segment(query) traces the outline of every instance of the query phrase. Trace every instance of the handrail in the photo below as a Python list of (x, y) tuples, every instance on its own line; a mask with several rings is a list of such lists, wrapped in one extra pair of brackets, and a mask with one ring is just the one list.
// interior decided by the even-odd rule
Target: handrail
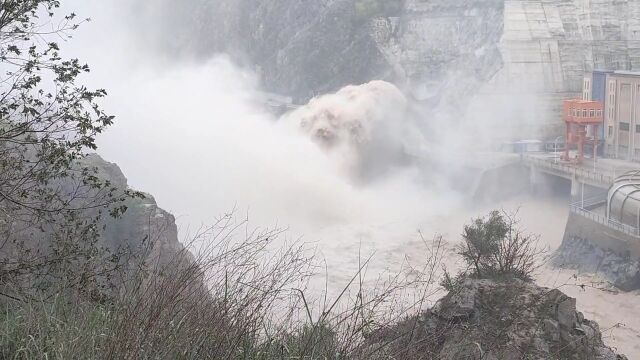
[(640, 238), (640, 229), (629, 225), (623, 224), (617, 221), (612, 219), (608, 219), (605, 217), (585, 209), (578, 203), (570, 205), (570, 211), (574, 213), (613, 229), (624, 233), (628, 235)]
[(614, 176), (609, 175), (598, 172), (591, 171), (586, 169), (568, 165), (560, 163), (555, 163), (546, 159), (541, 159), (532, 157), (526, 154), (525, 157), (528, 161), (544, 167), (552, 169), (561, 171), (566, 173), (571, 174), (597, 182), (608, 185), (613, 183), (615, 179)]
[(607, 199), (606, 194), (604, 195), (597, 196), (590, 198), (571, 204), (571, 206), (575, 206), (581, 208), (586, 209), (596, 205), (606, 204), (607, 203)]

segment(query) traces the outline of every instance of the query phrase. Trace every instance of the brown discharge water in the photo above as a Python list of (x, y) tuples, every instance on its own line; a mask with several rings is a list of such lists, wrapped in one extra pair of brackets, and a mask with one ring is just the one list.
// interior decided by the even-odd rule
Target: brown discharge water
[[(379, 273), (396, 273), (406, 261), (417, 265), (429, 255), (418, 231), (429, 241), (436, 235), (442, 235), (447, 253), (443, 261), (447, 268), (454, 271), (462, 266), (455, 254), (455, 247), (459, 242), (463, 226), (473, 218), (484, 215), (497, 208), (509, 211), (518, 210), (521, 228), (527, 232), (540, 235), (540, 245), (549, 247), (552, 253), (561, 243), (569, 211), (566, 199), (551, 197), (538, 198), (525, 196), (493, 204), (438, 214), (426, 215), (424, 220), (415, 222), (410, 217), (372, 223), (366, 222), (324, 226), (315, 233), (321, 255), (326, 262), (327, 275), (321, 282), (326, 282), (330, 292), (342, 289), (349, 281), (358, 268), (358, 264), (369, 256), (373, 256), (367, 268), (367, 276), (374, 279)], [(540, 269), (536, 277), (537, 283), (542, 286), (559, 289), (577, 299), (577, 307), (588, 318), (598, 322), (608, 345), (617, 348), (631, 359), (640, 358), (640, 292), (619, 292), (603, 284), (596, 274), (578, 274), (574, 271), (554, 268), (548, 265)], [(430, 299), (431, 304), (437, 300), (437, 295)]]

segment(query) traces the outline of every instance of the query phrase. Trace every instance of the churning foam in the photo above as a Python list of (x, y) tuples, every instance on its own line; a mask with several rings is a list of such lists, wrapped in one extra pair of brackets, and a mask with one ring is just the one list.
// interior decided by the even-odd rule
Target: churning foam
[(407, 143), (411, 138), (414, 142), (418, 136), (407, 115), (408, 102), (402, 92), (393, 84), (382, 81), (373, 81), (362, 85), (353, 85), (347, 86), (332, 94), (323, 95), (312, 99), (309, 103), (284, 116), (281, 121), (298, 129), (322, 148), (338, 163), (342, 170), (348, 173), (361, 175), (374, 171), (378, 172), (402, 161)]

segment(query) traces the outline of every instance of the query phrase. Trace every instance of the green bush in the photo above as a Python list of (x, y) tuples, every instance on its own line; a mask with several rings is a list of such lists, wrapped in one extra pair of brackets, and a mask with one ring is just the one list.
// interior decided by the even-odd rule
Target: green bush
[(487, 217), (475, 219), (471, 224), (464, 226), (463, 242), (459, 247), (459, 253), (465, 261), (473, 276), (481, 278), (498, 277), (515, 277), (523, 280), (530, 281), (534, 271), (539, 267), (538, 260), (545, 251), (537, 247), (538, 237), (530, 234), (523, 233), (518, 227), (518, 221), (515, 214), (512, 215), (497, 211), (493, 211)]

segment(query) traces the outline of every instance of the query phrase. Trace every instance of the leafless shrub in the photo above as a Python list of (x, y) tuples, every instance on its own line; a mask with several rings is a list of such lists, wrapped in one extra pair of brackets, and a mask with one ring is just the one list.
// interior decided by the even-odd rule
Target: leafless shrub
[(57, 297), (50, 301), (15, 302), (7, 305), (3, 329), (10, 329), (0, 342), (4, 356), (13, 356), (26, 348), (25, 357), (75, 358), (84, 353), (107, 359), (150, 358), (274, 359), (287, 358), (299, 359), (372, 358), (389, 350), (384, 342), (371, 343), (368, 339), (378, 329), (387, 327), (424, 309), (428, 299), (436, 290), (432, 287), (442, 252), (440, 239), (426, 243), (430, 246), (427, 259), (418, 268), (407, 262), (402, 270), (393, 275), (382, 275), (375, 281), (366, 280), (369, 259), (362, 259), (359, 269), (334, 299), (324, 296), (314, 297), (307, 289), (307, 281), (317, 268), (313, 259), (314, 251), (301, 241), (286, 242), (282, 230), (260, 230), (250, 228), (247, 221), (228, 214), (214, 225), (199, 232), (189, 246), (172, 257), (154, 252), (145, 260), (128, 264), (129, 269), (137, 269), (134, 276), (123, 276), (124, 284), (116, 300), (111, 303), (97, 304), (78, 298)]

